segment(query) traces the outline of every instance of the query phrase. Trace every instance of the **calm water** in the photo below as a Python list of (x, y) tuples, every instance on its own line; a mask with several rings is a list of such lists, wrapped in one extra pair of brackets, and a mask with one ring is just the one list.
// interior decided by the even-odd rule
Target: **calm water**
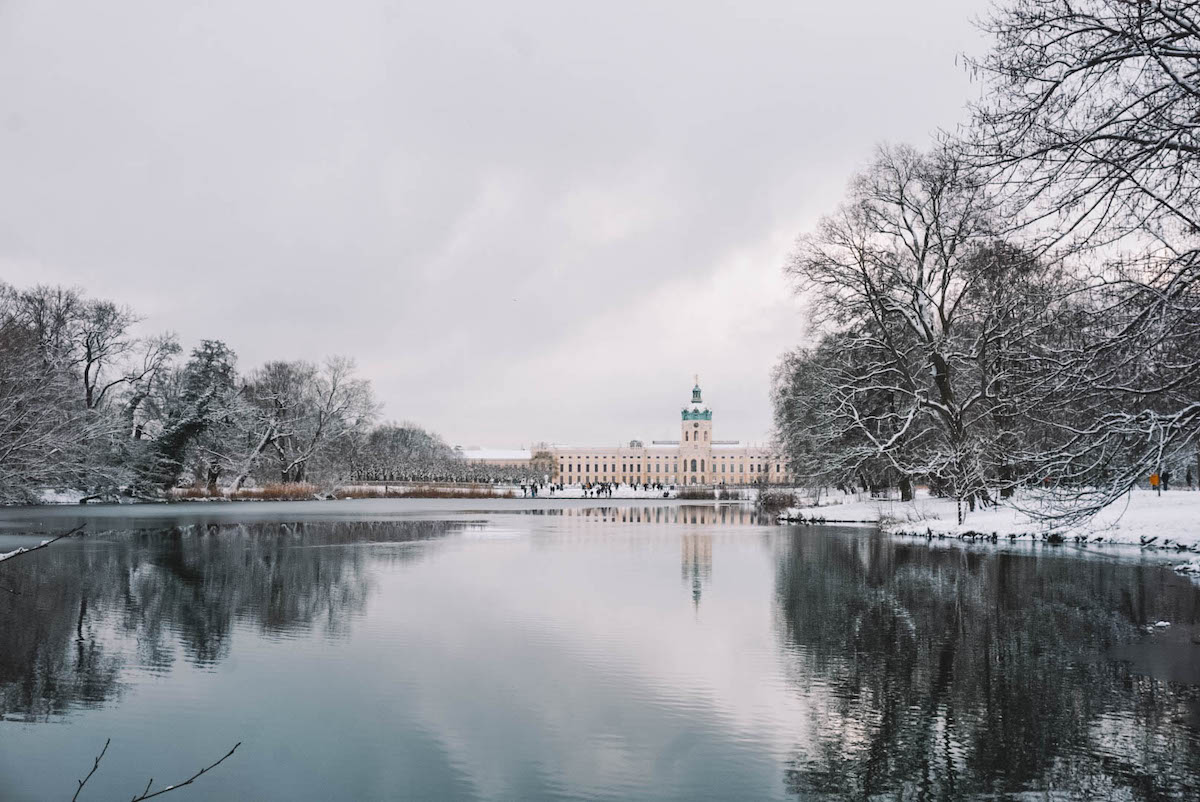
[[(1051, 549), (1018, 552), (890, 540), (865, 529), (763, 527), (739, 507), (492, 503), (369, 502), (148, 508), (89, 510), (90, 534), (0, 566), (0, 719), (0, 800), (68, 799), (107, 737), (113, 743), (82, 799), (127, 799), (146, 785), (180, 780), (242, 740), (235, 757), (171, 799), (944, 799), (1195, 799), (1200, 783), (1200, 602), (1200, 587), (1156, 563)], [(69, 528), (77, 509), (0, 511), (0, 552), (30, 541), (17, 535)], [(1173, 626), (1147, 633), (1159, 619)]]

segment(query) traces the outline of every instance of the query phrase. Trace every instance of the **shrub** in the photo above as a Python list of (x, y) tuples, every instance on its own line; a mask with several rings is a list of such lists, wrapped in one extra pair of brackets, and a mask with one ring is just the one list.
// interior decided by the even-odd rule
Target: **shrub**
[(317, 486), (305, 483), (275, 483), (266, 485), (261, 488), (241, 490), (231, 496), (233, 498), (258, 498), (268, 500), (311, 500), (320, 492)]
[(195, 499), (224, 498), (223, 494), (218, 490), (215, 494), (209, 492), (207, 488), (195, 486), (180, 488), (171, 489), (168, 495), (172, 498), (177, 499)]
[(780, 490), (762, 490), (758, 495), (756, 504), (760, 511), (768, 513), (776, 513), (791, 507), (797, 506), (795, 495), (791, 492)]
[(334, 493), (338, 499), (384, 498), (424, 498), (467, 499), (512, 498), (514, 494), (510, 491), (501, 491), (477, 485), (458, 488), (447, 488), (427, 486), (387, 488), (385, 493), (383, 488), (357, 487), (340, 489)]

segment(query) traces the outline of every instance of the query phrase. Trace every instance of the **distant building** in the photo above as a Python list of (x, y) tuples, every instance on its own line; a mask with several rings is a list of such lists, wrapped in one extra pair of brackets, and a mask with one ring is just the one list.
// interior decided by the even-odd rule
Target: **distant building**
[(703, 403), (701, 389), (697, 380), (690, 403), (681, 410), (680, 440), (653, 441), (649, 447), (639, 440), (632, 440), (627, 447), (600, 447), (548, 445), (521, 451), (499, 451), (468, 449), (460, 452), (465, 459), (486, 464), (520, 467), (529, 466), (536, 455), (553, 460), (552, 481), (570, 484), (599, 482), (683, 484), (688, 485), (744, 485), (762, 483), (786, 483), (791, 479), (785, 460), (770, 447), (745, 445), (735, 440), (716, 440), (713, 436), (712, 411)]

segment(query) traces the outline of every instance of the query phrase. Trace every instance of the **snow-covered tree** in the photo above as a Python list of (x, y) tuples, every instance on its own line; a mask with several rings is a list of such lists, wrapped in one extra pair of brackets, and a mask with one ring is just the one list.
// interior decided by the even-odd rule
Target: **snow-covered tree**
[(1027, 478), (1008, 457), (1018, 445), (1017, 418), (1047, 392), (1043, 377), (1027, 356), (1043, 352), (1054, 328), (1061, 293), (1056, 274), (1024, 252), (998, 240), (990, 195), (959, 157), (947, 149), (924, 154), (904, 146), (880, 148), (872, 164), (852, 180), (846, 203), (799, 241), (788, 268), (810, 305), (815, 325), (827, 335), (817, 349), (796, 354), (780, 368), (776, 397), (780, 436), (802, 473), (867, 484), (891, 480), (906, 489), (912, 477), (921, 477), (973, 508), (978, 498), (988, 500), (991, 487), (1006, 490)]
[(244, 392), (254, 408), (254, 422), (250, 439), (253, 443), (242, 470), (233, 482), (238, 488), (253, 471), (285, 483), (311, 480), (342, 472), (338, 466), (330, 464), (327, 459), (334, 449), (366, 433), (378, 412), (369, 380), (356, 377), (353, 359), (342, 357), (330, 357), (320, 365), (302, 361), (268, 363), (251, 375)]
[(57, 333), (51, 324), (39, 327), (37, 319), (31, 319), (20, 293), (0, 283), (0, 503), (35, 501), (43, 488), (78, 487), (92, 472), (89, 459), (97, 443), (110, 434), (107, 420), (77, 403), (73, 394), (72, 375), (53, 346)]
[(353, 473), (354, 478), (366, 480), (423, 481), (438, 480), (453, 472), (455, 464), (460, 461), (452, 448), (439, 436), (409, 422), (398, 424), (389, 422), (378, 426), (370, 431), (356, 457)]
[(1088, 285), (1078, 322), (1079, 341), (1065, 343), (1056, 361), (1060, 405), (1045, 421), (1057, 431), (1056, 446), (1043, 452), (1044, 468), (1074, 510), (1089, 511), (1105, 504), (1157, 467), (1191, 454), (1200, 433), (1200, 144), (1195, 134), (1200, 95), (1200, 4), (1178, 0), (1150, 3), (1125, 0), (1007, 0), (983, 25), (996, 42), (990, 54), (972, 64), (988, 84), (969, 133), (957, 145), (988, 182), (1002, 189), (1012, 218), (1024, 224), (1024, 235), (1051, 258), (1065, 259)]

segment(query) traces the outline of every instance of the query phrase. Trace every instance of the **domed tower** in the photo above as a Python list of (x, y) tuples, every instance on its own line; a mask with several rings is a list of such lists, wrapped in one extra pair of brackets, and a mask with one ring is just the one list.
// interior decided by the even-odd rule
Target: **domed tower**
[(697, 375), (690, 404), (682, 409), (682, 417), (680, 443), (681, 473), (684, 484), (706, 484), (711, 481), (713, 469), (711, 456), (712, 446), (712, 412), (703, 402)]

